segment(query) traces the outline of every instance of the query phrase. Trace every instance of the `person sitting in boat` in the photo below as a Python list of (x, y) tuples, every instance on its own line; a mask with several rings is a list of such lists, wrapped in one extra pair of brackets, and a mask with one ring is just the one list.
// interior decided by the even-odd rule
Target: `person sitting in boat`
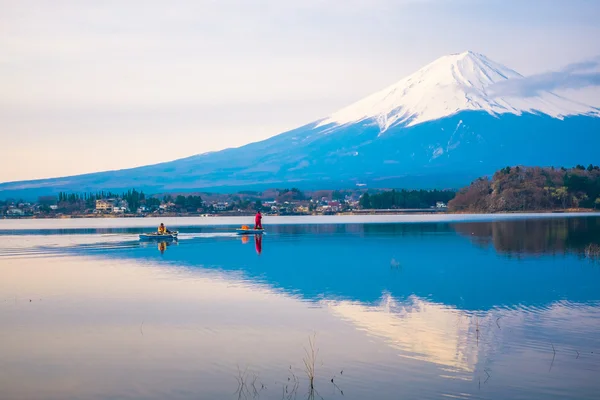
[(158, 233), (161, 234), (166, 234), (171, 233), (165, 226), (162, 222), (158, 228)]
[(262, 215), (260, 211), (259, 209), (255, 217), (255, 224), (254, 229), (263, 229), (261, 221), (262, 221)]

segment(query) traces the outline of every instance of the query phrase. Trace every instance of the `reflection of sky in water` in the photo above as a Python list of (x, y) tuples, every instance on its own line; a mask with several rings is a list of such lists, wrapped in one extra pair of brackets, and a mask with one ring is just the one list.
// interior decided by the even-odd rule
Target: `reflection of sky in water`
[[(443, 396), (463, 398), (594, 398), (600, 389), (596, 376), (600, 370), (600, 291), (600, 267), (580, 257), (581, 243), (597, 240), (597, 219), (574, 223), (555, 220), (521, 227), (521, 238), (512, 222), (505, 226), (426, 224), (420, 225), (290, 226), (272, 227), (262, 241), (261, 255), (257, 254), (254, 237), (243, 239), (221, 230), (182, 233), (182, 240), (160, 249), (158, 243), (139, 243), (135, 232), (103, 234), (33, 235), (3, 235), (0, 253), (0, 398), (235, 398), (237, 364), (259, 374), (267, 389), (260, 392), (260, 398), (281, 398), (291, 368), (304, 381), (297, 398), (307, 397), (302, 369), (303, 347), (314, 330), (319, 348), (318, 387), (323, 398), (341, 397), (329, 380), (333, 377), (347, 398), (439, 398)], [(532, 240), (530, 235), (543, 235), (547, 239)]]

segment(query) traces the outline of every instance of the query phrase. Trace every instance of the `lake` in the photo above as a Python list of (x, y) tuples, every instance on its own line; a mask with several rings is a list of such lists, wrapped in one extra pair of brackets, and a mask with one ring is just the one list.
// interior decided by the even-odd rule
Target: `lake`
[(523, 214), (519, 215), (439, 215), (264, 218), (266, 235), (237, 237), (233, 228), (253, 218), (185, 218), (163, 219), (168, 228), (180, 230), (180, 240), (171, 243), (139, 242), (138, 234), (157, 227), (159, 219), (0, 220), (0, 399), (435, 399), (598, 399), (600, 384), (600, 258), (585, 252), (589, 244), (600, 244), (600, 215)]

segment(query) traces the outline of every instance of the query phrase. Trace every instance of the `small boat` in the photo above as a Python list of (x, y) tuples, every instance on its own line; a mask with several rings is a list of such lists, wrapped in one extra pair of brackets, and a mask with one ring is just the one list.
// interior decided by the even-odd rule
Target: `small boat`
[(148, 233), (144, 233), (139, 235), (140, 240), (177, 240), (178, 236), (178, 231), (173, 231), (175, 232), (165, 233), (160, 233), (156, 232)]
[(265, 232), (264, 229), (252, 229), (248, 228), (246, 229), (240, 228), (242, 229), (236, 229), (237, 234), (241, 235), (254, 234), (262, 234)]

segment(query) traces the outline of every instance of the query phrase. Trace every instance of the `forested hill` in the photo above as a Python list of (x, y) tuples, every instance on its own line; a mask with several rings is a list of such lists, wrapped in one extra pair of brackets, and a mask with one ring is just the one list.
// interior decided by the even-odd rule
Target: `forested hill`
[(499, 212), (548, 210), (574, 208), (600, 209), (600, 167), (591, 165), (587, 167), (579, 165), (570, 169), (562, 168), (520, 167), (506, 167), (495, 173), (490, 181), (488, 177), (476, 179), (470, 186), (459, 191), (454, 199), (448, 203), (450, 211), (459, 212)]

